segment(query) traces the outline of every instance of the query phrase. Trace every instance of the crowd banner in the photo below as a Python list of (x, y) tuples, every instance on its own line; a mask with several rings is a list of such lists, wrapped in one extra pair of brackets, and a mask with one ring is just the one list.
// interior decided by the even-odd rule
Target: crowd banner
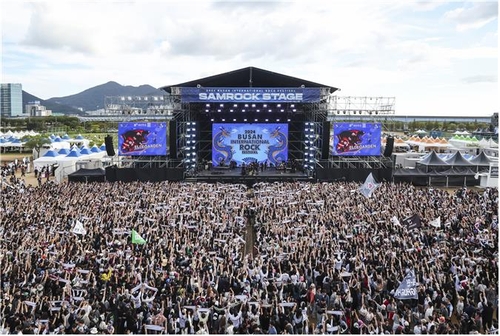
[(413, 271), (410, 271), (405, 277), (397, 289), (394, 294), (394, 298), (402, 300), (414, 299), (418, 299), (417, 287), (417, 283), (415, 275)]
[(270, 103), (311, 103), (320, 101), (320, 88), (233, 88), (229, 87), (197, 88), (191, 88), (185, 87), (181, 89), (181, 102), (184, 103)]
[(87, 232), (85, 228), (83, 227), (83, 223), (78, 220), (77, 219), (74, 228), (72, 230), (73, 233), (81, 235), (85, 235)]
[(135, 231), (136, 230), (132, 230), (131, 233), (131, 238), (132, 244), (146, 244), (146, 240), (139, 235), (140, 234)]
[(367, 177), (364, 183), (360, 188), (359, 190), (366, 198), (370, 198), (373, 193), (377, 188), (380, 185), (376, 183), (376, 182), (372, 174), (371, 172)]
[(437, 218), (429, 222), (430, 225), (436, 228), (440, 228), (441, 226), (441, 222), (440, 217), (437, 217)]
[(415, 229), (420, 228), (421, 226), (421, 220), (419, 215), (417, 214), (415, 214), (411, 216), (404, 219), (403, 218), (403, 223), (407, 228), (409, 231)]

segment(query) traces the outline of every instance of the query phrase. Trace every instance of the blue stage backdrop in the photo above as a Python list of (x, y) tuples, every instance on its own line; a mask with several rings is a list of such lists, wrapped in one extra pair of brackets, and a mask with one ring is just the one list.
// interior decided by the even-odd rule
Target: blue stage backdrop
[(167, 123), (141, 122), (129, 122), (125, 123), (119, 123), (118, 130), (118, 149), (119, 155), (126, 156), (142, 156), (167, 155)]
[(238, 165), (255, 161), (262, 162), (266, 161), (275, 165), (288, 160), (288, 124), (251, 124), (213, 123), (212, 128), (213, 145), (212, 148), (212, 160), (214, 165), (218, 165), (223, 161), (227, 166), (231, 161), (235, 161)]
[(381, 156), (381, 123), (333, 123), (330, 142), (331, 151), (332, 155), (341, 156)]

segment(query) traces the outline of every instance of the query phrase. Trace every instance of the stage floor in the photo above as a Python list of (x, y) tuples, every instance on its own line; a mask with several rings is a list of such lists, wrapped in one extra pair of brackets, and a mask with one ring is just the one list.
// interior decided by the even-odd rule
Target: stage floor
[(300, 181), (310, 181), (314, 179), (303, 172), (297, 171), (293, 173), (288, 171), (286, 172), (273, 168), (269, 168), (263, 171), (259, 171), (258, 175), (248, 175), (243, 176), (241, 173), (241, 168), (229, 169), (221, 169), (213, 168), (215, 169), (199, 171), (195, 176), (187, 177), (185, 180), (189, 182), (212, 182), (235, 183), (251, 184), (259, 182), (272, 182), (279, 181), (283, 182), (285, 181), (289, 182)]

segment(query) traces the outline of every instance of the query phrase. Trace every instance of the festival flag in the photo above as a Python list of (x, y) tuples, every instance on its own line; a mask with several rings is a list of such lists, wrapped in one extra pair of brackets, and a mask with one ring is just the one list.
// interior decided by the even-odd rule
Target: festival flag
[(367, 177), (364, 183), (359, 189), (359, 190), (365, 197), (370, 198), (373, 192), (378, 188), (380, 184), (377, 184), (371, 172)]
[(76, 234), (85, 235), (86, 235), (87, 231), (83, 226), (83, 223), (78, 220), (77, 219), (74, 228), (70, 231)]
[(401, 226), (400, 222), (396, 216), (393, 216), (390, 221), (391, 221), (391, 223), (395, 226)]
[(458, 273), (456, 273), (455, 276), (455, 289), (457, 292), (461, 290), (462, 290), (462, 288), (459, 278)]
[(413, 214), (415, 215), (403, 219), (403, 224), (408, 227), (406, 228), (409, 230), (411, 230), (422, 227), (421, 226), (421, 220), (419, 215), (417, 214)]
[(407, 274), (397, 289), (394, 294), (394, 298), (402, 300), (411, 299), (418, 299), (417, 286), (416, 278), (414, 273), (415, 272), (411, 271), (407, 273)]
[(441, 227), (441, 223), (440, 216), (435, 219), (429, 222), (430, 225), (436, 228), (440, 228)]
[(135, 230), (133, 230), (131, 231), (131, 235), (132, 243), (135, 244), (146, 244), (146, 240), (139, 235)]

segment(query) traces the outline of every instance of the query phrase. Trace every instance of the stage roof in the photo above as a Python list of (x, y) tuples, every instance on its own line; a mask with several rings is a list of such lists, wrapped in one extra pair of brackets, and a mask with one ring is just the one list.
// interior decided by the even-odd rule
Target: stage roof
[(328, 85), (321, 84), (306, 80), (254, 67), (247, 67), (236, 70), (190, 81), (173, 85), (169, 85), (159, 88), (171, 93), (171, 87), (196, 87), (199, 85), (203, 87), (234, 87), (279, 88), (283, 87), (298, 88), (303, 85), (306, 88), (328, 88), (331, 94), (339, 89)]

